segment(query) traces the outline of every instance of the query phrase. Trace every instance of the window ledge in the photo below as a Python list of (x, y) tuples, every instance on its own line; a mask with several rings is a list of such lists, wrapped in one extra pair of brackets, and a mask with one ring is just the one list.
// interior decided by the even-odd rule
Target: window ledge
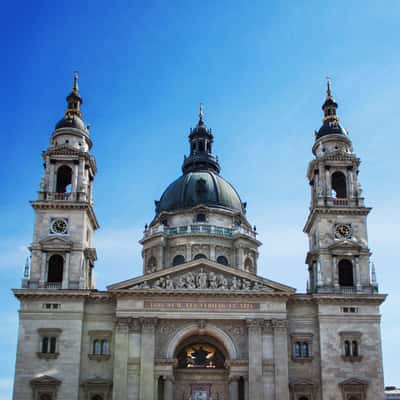
[(359, 362), (361, 361), (363, 357), (361, 356), (343, 356), (342, 354), (342, 358), (344, 361), (351, 362)]
[(59, 354), (60, 353), (47, 353), (37, 352), (38, 359), (39, 358), (48, 360), (53, 359), (54, 359), (58, 358)]
[(99, 362), (101, 361), (105, 361), (109, 359), (110, 358), (110, 354), (88, 354), (88, 358), (91, 360), (94, 360)]
[(305, 357), (294, 357), (293, 355), (292, 360), (295, 362), (304, 363), (311, 362), (313, 360), (313, 356)]

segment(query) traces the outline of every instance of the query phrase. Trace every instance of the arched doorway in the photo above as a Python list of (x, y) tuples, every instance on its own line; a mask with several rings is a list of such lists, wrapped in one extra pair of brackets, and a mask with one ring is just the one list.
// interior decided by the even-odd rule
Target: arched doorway
[(201, 335), (195, 334), (181, 341), (175, 350), (175, 356), (177, 363), (174, 372), (175, 383), (174, 394), (174, 399), (197, 400), (222, 399), (228, 399), (228, 394), (229, 375), (226, 365), (226, 361), (229, 357), (227, 350), (221, 342), (215, 338), (209, 335)]

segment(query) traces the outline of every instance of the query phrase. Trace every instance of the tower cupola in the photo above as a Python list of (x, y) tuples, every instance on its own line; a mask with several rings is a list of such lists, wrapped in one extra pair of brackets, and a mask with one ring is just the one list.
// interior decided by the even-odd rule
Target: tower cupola
[(55, 129), (68, 128), (73, 128), (82, 130), (86, 132), (87, 128), (82, 118), (82, 114), (80, 108), (83, 102), (82, 98), (80, 95), (78, 85), (78, 73), (76, 70), (74, 73), (74, 79), (73, 86), (72, 90), (66, 99), (67, 103), (67, 108), (65, 112), (64, 116), (56, 125)]
[(190, 148), (190, 153), (189, 157), (185, 157), (182, 169), (183, 173), (205, 170), (209, 170), (218, 173), (220, 172), (220, 168), (217, 157), (213, 156), (212, 153), (213, 136), (211, 131), (204, 122), (204, 113), (203, 104), (200, 104), (199, 120), (195, 128), (190, 130), (189, 138)]
[(346, 130), (341, 126), (339, 122), (339, 118), (337, 115), (337, 111), (338, 105), (332, 96), (331, 85), (330, 79), (328, 77), (327, 84), (327, 92), (325, 101), (322, 106), (324, 114), (323, 121), (322, 119), (323, 124), (319, 130), (316, 134), (316, 141), (323, 136), (334, 134), (347, 135)]

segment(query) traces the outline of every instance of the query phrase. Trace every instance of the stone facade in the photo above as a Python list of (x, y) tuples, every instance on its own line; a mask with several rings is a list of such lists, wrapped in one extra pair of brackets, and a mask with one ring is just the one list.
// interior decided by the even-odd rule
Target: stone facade
[[(383, 400), (383, 373), (382, 369), (379, 307), (386, 297), (378, 293), (374, 270), (370, 265), (366, 226), (367, 212), (357, 178), (359, 160), (354, 156), (350, 140), (340, 129), (336, 117), (336, 106), (328, 89), (324, 121), (313, 149), (315, 159), (309, 164), (308, 175), (312, 190), (310, 214), (305, 227), (310, 241), (310, 250), (306, 258), (309, 274), (307, 294), (296, 294), (295, 289), (257, 275), (258, 248), (261, 244), (245, 215), (245, 205), (231, 186), (220, 177), (218, 160), (211, 154), (212, 134), (204, 124), (202, 110), (199, 123), (190, 134), (191, 154), (184, 162), (182, 179), (157, 202), (157, 214), (141, 238), (144, 275), (108, 286), (106, 291), (95, 290), (93, 271), (96, 255), (92, 237), (98, 225), (92, 206), (92, 188), (96, 170), (94, 158), (89, 154), (91, 142), (80, 111), (81, 100), (76, 77), (64, 118), (58, 123), (44, 156), (45, 168), (38, 199), (32, 203), (36, 215), (30, 270), (25, 273), (21, 289), (13, 290), (21, 305), (14, 391), (14, 400), (186, 400), (190, 399), (225, 400)], [(198, 180), (191, 190), (189, 179)]]

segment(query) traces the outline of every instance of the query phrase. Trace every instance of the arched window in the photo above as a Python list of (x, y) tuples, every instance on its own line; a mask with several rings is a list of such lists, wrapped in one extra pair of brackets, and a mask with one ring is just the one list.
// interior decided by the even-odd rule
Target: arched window
[(56, 192), (58, 193), (62, 193), (71, 192), (72, 173), (72, 169), (68, 166), (64, 165), (59, 168), (58, 167), (57, 175)]
[(173, 260), (173, 266), (175, 266), (185, 263), (185, 259), (183, 255), (176, 255)]
[(244, 266), (246, 271), (252, 271), (253, 269), (253, 265), (252, 261), (248, 256), (245, 260), (245, 262)]
[(298, 399), (300, 400), (309, 400), (309, 398), (304, 396), (303, 396)]
[(196, 253), (196, 257), (195, 255), (194, 260), (203, 259), (207, 259), (206, 255), (205, 255), (201, 253), (197, 254)]
[(56, 337), (50, 337), (46, 336), (42, 338), (41, 347), (41, 352), (44, 353), (49, 353), (53, 354), (56, 353), (56, 349), (57, 339)]
[(243, 377), (240, 377), (238, 381), (238, 400), (245, 400), (245, 381)]
[(347, 194), (346, 179), (345, 175), (341, 172), (337, 172), (332, 173), (331, 181), (332, 189), (335, 193), (335, 197), (338, 198), (347, 198)]
[(93, 354), (100, 354), (100, 341), (97, 339), (96, 338), (93, 342)]
[(52, 255), (49, 260), (48, 265), (48, 280), (47, 278), (48, 283), (61, 283), (63, 279), (63, 275), (64, 259), (61, 255)]
[(353, 264), (348, 260), (344, 259), (339, 261), (338, 265), (339, 283), (340, 286), (347, 286), (349, 287), (354, 286), (353, 269)]
[(103, 397), (99, 395), (95, 394), (97, 395), (92, 396), (91, 399), (92, 400), (103, 400)]
[(217, 263), (227, 266), (228, 266), (228, 261), (226, 257), (222, 255), (220, 256), (218, 256), (217, 259)]
[(351, 356), (350, 341), (346, 340), (344, 343), (344, 349), (345, 355), (346, 357), (350, 357)]
[(39, 400), (52, 400), (52, 396), (50, 394), (44, 393), (45, 394), (40, 394)]

